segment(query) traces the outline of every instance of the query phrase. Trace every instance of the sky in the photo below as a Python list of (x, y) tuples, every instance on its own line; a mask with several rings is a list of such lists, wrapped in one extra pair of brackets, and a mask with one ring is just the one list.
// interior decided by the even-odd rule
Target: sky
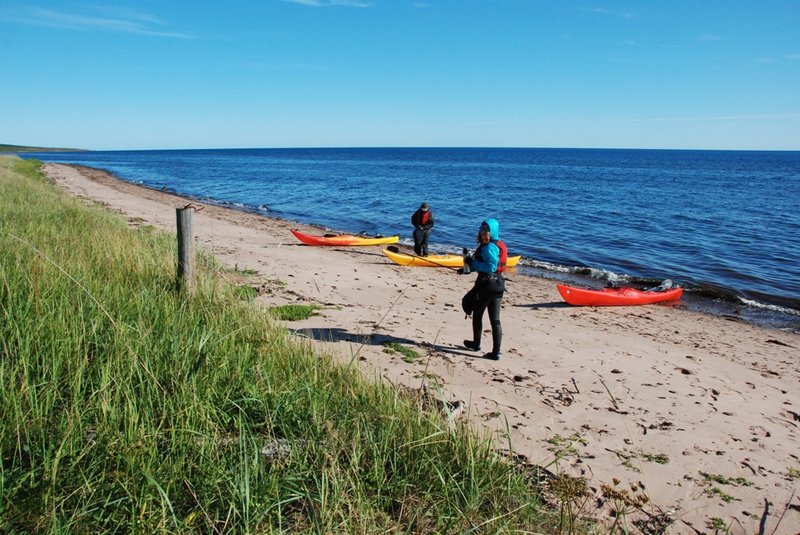
[(530, 147), (800, 150), (800, 0), (140, 0), (0, 0), (0, 144), (80, 148), (94, 150), (275, 147)]

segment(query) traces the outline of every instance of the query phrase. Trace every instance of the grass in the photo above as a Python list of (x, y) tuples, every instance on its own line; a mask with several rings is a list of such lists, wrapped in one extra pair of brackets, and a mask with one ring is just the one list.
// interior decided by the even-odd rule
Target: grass
[(705, 489), (706, 495), (710, 497), (718, 496), (722, 501), (726, 503), (730, 503), (737, 500), (734, 497), (728, 494), (718, 487), (713, 487)]
[[(715, 483), (720, 485), (739, 486), (743, 486), (748, 487), (753, 485), (753, 483), (745, 478), (741, 477), (730, 478), (721, 474), (707, 473), (700, 470), (700, 474), (704, 479), (706, 483)], [(724, 491), (720, 487), (712, 486), (704, 490), (707, 496), (712, 497), (716, 496), (726, 503), (730, 503), (738, 500)]]
[(414, 350), (396, 342), (383, 342), (384, 347), (383, 351), (387, 353), (398, 353), (402, 355), (402, 360), (408, 363), (412, 363), (419, 359), (420, 355)]
[(556, 461), (567, 458), (580, 458), (580, 454), (578, 450), (578, 446), (586, 446), (587, 442), (585, 438), (581, 437), (577, 432), (569, 437), (563, 437), (557, 434), (547, 440), (548, 445), (547, 449), (553, 454)]
[(723, 519), (718, 517), (713, 517), (707, 521), (706, 526), (707, 528), (717, 534), (720, 531), (728, 532), (729, 528)]
[(641, 473), (641, 469), (634, 463), (638, 459), (642, 459), (645, 461), (664, 465), (669, 463), (669, 458), (666, 454), (660, 453), (634, 452), (636, 451), (621, 450), (623, 451), (613, 451), (622, 461), (622, 466), (637, 473)]
[(730, 478), (719, 474), (708, 473), (700, 471), (701, 476), (707, 481), (725, 485), (744, 486), (748, 487), (753, 485), (753, 483), (745, 478), (741, 477)]
[(199, 261), (197, 288), (192, 295), (175, 292), (176, 248), (170, 236), (150, 230), (130, 230), (120, 217), (65, 196), (40, 176), (38, 162), (0, 157), (0, 484), (0, 531), (6, 533), (215, 532), (236, 533), (457, 533), (554, 532), (559, 518), (541, 507), (537, 485), (509, 460), (495, 452), (490, 441), (462, 424), (452, 427), (438, 413), (425, 410), (394, 388), (364, 379), (354, 367), (341, 367), (292, 338), (287, 331), (217, 274), (212, 261)]
[(660, 453), (645, 453), (642, 455), (645, 460), (649, 462), (653, 462), (659, 464), (669, 464), (669, 459), (667, 455)]
[(307, 319), (313, 316), (318, 315), (316, 311), (322, 308), (318, 305), (283, 305), (279, 306), (271, 307), (268, 309), (270, 314), (277, 319), (287, 321), (298, 321)]

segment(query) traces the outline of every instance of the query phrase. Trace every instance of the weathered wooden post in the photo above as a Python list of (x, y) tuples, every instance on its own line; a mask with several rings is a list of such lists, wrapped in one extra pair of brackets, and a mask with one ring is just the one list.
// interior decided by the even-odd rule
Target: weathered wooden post
[(179, 288), (192, 292), (195, 288), (195, 248), (192, 224), (192, 215), (194, 208), (191, 204), (183, 208), (176, 208), (177, 224), (178, 257), (177, 278), (177, 284)]

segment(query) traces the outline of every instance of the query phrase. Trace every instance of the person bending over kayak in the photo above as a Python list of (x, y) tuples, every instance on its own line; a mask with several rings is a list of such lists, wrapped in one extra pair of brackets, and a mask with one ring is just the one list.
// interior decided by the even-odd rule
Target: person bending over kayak
[(434, 225), (434, 218), (427, 203), (423, 202), (418, 210), (412, 213), (411, 222), (415, 229), (413, 233), (415, 254), (419, 256), (428, 256), (428, 242), (429, 236)]
[(468, 273), (475, 270), (478, 274), (472, 291), (476, 294), (473, 302), (472, 319), (473, 340), (464, 340), (464, 346), (473, 351), (479, 351), (481, 347), (482, 319), (484, 313), (487, 309), (492, 331), (492, 351), (483, 357), (493, 360), (499, 360), (502, 338), (502, 331), (500, 319), (501, 302), (505, 289), (505, 281), (502, 273), (505, 269), (507, 250), (503, 242), (499, 240), (499, 221), (489, 218), (482, 222), (477, 235), (478, 246), (473, 256), (465, 255), (465, 268), (461, 269), (458, 273)]

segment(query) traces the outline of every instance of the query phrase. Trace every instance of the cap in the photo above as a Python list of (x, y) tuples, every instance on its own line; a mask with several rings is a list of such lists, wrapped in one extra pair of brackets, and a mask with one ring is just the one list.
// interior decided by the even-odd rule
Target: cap
[(427, 202), (423, 202), (420, 207), (421, 210), (428, 210), (429, 207)]

